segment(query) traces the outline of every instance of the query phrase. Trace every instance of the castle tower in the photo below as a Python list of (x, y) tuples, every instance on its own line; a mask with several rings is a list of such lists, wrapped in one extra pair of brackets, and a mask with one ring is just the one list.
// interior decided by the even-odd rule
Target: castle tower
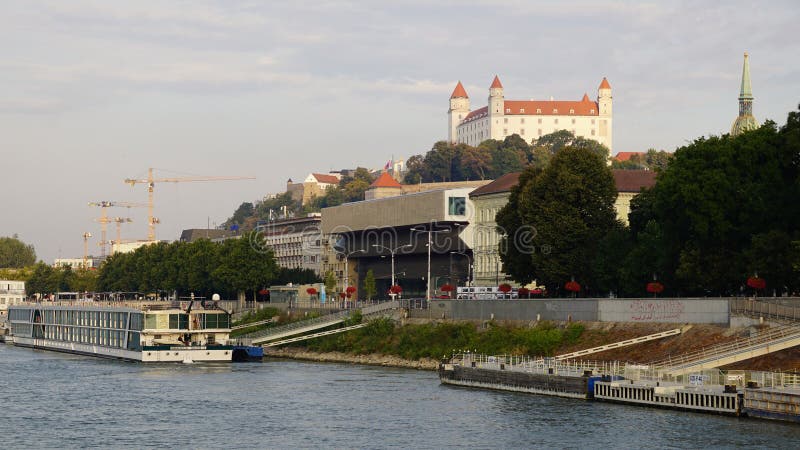
[(502, 120), (505, 113), (505, 106), (503, 88), (498, 76), (496, 75), (489, 89), (488, 108), (489, 130), (489, 138), (501, 140), (503, 139), (503, 134), (502, 130), (503, 124)]
[(736, 136), (746, 131), (755, 129), (759, 127), (759, 123), (752, 114), (752, 107), (753, 99), (750, 76), (749, 65), (749, 55), (745, 51), (744, 58), (741, 85), (739, 97), (739, 115), (735, 120), (731, 128), (730, 136)]
[(601, 82), (598, 88), (598, 94), (597, 101), (599, 110), (598, 113), (598, 129), (599, 141), (607, 146), (609, 150), (613, 150), (612, 145), (613, 140), (612, 125), (612, 116), (613, 112), (612, 103), (612, 90), (609, 81), (604, 77)]
[(457, 134), (456, 130), (459, 123), (470, 113), (470, 105), (469, 98), (461, 82), (459, 81), (450, 98), (450, 106), (448, 112), (448, 141), (453, 143), (457, 141)]

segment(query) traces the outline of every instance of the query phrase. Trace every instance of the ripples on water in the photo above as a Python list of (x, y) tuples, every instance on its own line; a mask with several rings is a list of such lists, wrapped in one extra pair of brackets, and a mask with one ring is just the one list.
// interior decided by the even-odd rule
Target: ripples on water
[(349, 365), (270, 360), (264, 363), (217, 365), (151, 365), (103, 360), (0, 345), (0, 448), (269, 448), (695, 448), (800, 448), (800, 425), (714, 416), (513, 393), (495, 392), (442, 386), (433, 372)]

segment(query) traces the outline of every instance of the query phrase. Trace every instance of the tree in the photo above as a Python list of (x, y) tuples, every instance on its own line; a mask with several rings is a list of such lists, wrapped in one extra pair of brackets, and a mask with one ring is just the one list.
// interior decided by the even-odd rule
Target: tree
[(26, 244), (19, 240), (16, 234), (11, 237), (0, 237), (0, 268), (20, 268), (35, 264), (36, 260), (36, 254), (33, 246)]
[(462, 152), (462, 159), (461, 163), (464, 174), (467, 179), (478, 179), (483, 180), (490, 175), (492, 169), (491, 162), (491, 154), (482, 148), (468, 147)]
[(594, 140), (581, 137), (577, 137), (571, 132), (567, 130), (561, 130), (542, 136), (533, 142), (531, 156), (530, 158), (532, 162), (541, 164), (564, 148), (569, 147), (580, 148), (588, 150), (607, 160), (610, 153), (609, 149), (599, 142)]
[(505, 271), (521, 284), (535, 279), (552, 289), (562, 285), (572, 277), (585, 286), (596, 286), (603, 281), (603, 277), (592, 267), (604, 237), (620, 226), (616, 219), (614, 204), (617, 194), (613, 176), (602, 156), (587, 148), (565, 147), (557, 153), (546, 168), (528, 168), (520, 179), (520, 183), (513, 189), (509, 202), (498, 215), (497, 224), (509, 233), (504, 248), (500, 249)]
[(417, 184), (425, 180), (429, 179), (428, 167), (425, 164), (424, 157), (421, 155), (413, 155), (406, 160), (406, 174), (404, 178), (404, 184)]
[(227, 224), (235, 224), (242, 225), (246, 219), (254, 215), (255, 211), (253, 203), (248, 202), (243, 202), (237, 209), (234, 213), (232, 217), (228, 219)]
[(53, 277), (54, 269), (50, 266), (40, 261), (35, 267), (31, 276), (26, 283), (26, 291), (28, 295), (39, 294), (48, 294), (56, 291), (56, 287), (53, 283)]
[(373, 296), (377, 294), (376, 281), (373, 270), (369, 269), (366, 274), (363, 283), (363, 290), (366, 296), (368, 301), (371, 301)]
[(325, 273), (324, 282), (325, 287), (327, 295), (335, 295), (336, 285), (337, 281), (334, 272), (329, 270)]

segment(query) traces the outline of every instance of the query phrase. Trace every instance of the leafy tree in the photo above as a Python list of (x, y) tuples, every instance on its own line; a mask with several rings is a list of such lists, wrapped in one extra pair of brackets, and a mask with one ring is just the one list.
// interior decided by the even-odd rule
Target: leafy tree
[(335, 295), (337, 281), (334, 272), (329, 270), (325, 273), (324, 282), (325, 287), (328, 295)]
[(404, 184), (417, 184), (422, 182), (422, 181), (430, 178), (424, 158), (422, 155), (413, 155), (406, 160), (406, 174), (404, 178)]
[(541, 164), (564, 148), (571, 147), (586, 149), (596, 154), (607, 161), (610, 153), (609, 149), (597, 141), (590, 139), (581, 137), (577, 137), (571, 132), (567, 130), (561, 130), (542, 136), (533, 142), (530, 160), (532, 162)]
[[(505, 272), (519, 282), (525, 283), (535, 279), (549, 287), (559, 287), (573, 276), (586, 287), (610, 282), (592, 267), (604, 237), (620, 226), (615, 217), (614, 204), (617, 194), (613, 176), (603, 157), (588, 148), (565, 147), (557, 153), (546, 168), (528, 168), (513, 191), (509, 202), (498, 215), (497, 224), (509, 233), (504, 248), (500, 249)], [(536, 243), (539, 249), (522, 247)]]
[(26, 291), (29, 295), (36, 294), (48, 294), (56, 291), (56, 287), (53, 283), (54, 279), (53, 277), (54, 269), (50, 266), (40, 261), (35, 267), (31, 276), (26, 283)]
[(249, 202), (243, 202), (237, 209), (234, 213), (232, 217), (228, 219), (227, 224), (235, 224), (242, 225), (246, 219), (253, 216), (255, 212), (255, 209), (253, 204)]
[(11, 237), (0, 237), (0, 268), (19, 268), (32, 265), (36, 262), (36, 255), (33, 246), (26, 244), (19, 240), (16, 234)]
[(477, 179), (484, 180), (491, 174), (492, 168), (492, 159), (490, 153), (481, 148), (471, 147), (466, 147), (462, 153), (462, 169), (466, 178), (469, 179)]
[(284, 285), (289, 283), (298, 284), (310, 284), (322, 282), (321, 278), (311, 269), (290, 268), (280, 267), (277, 276), (272, 282), (273, 284)]
[(376, 295), (377, 291), (376, 285), (376, 281), (373, 270), (369, 269), (366, 274), (363, 283), (363, 290), (366, 296), (368, 301), (371, 301), (374, 296)]

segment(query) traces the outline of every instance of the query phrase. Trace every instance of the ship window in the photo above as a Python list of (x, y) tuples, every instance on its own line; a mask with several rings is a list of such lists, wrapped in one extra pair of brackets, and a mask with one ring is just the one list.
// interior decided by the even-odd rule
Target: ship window
[(156, 314), (146, 314), (145, 317), (145, 324), (144, 328), (147, 329), (156, 329), (157, 327), (156, 322), (157, 324)]
[(448, 211), (449, 215), (454, 215), (463, 216), (466, 212), (466, 208), (465, 197), (448, 197)]

